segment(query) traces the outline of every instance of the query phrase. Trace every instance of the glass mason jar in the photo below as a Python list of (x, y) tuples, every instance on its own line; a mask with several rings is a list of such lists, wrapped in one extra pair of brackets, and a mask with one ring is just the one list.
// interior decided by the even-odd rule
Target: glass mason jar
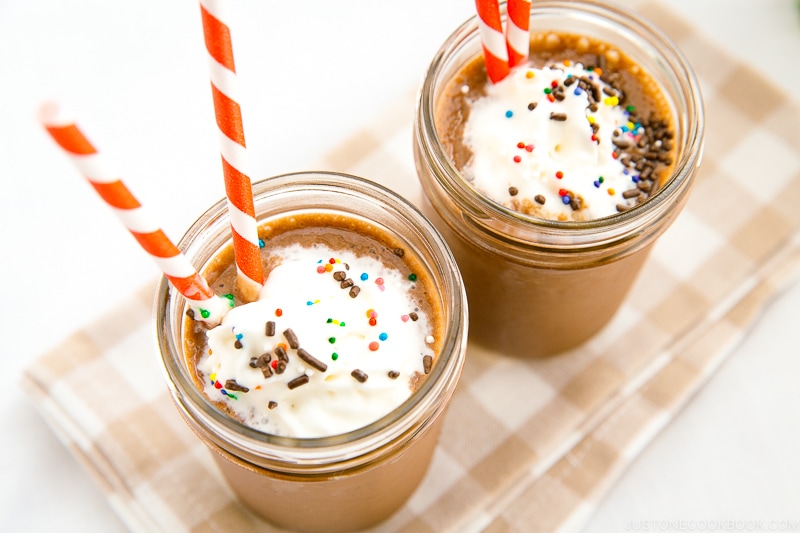
[[(249, 427), (219, 411), (197, 387), (188, 368), (182, 342), (186, 307), (184, 298), (163, 279), (158, 288), (155, 302), (157, 339), (166, 380), (174, 402), (186, 423), (208, 447), (230, 486), (242, 501), (276, 525), (300, 531), (344, 531), (364, 528), (381, 521), (398, 509), (416, 488), (427, 469), (438, 439), (444, 412), (458, 382), (465, 357), (467, 329), (467, 304), (461, 277), (447, 245), (426, 218), (410, 204), (387, 189), (361, 178), (334, 173), (310, 172), (273, 177), (253, 184), (256, 217), (260, 222), (298, 212), (319, 211), (346, 215), (365, 220), (402, 242), (406, 253), (415, 255), (438, 292), (431, 296), (441, 311), (443, 336), (440, 352), (428, 376), (404, 403), (373, 423), (351, 432), (323, 438), (295, 438), (268, 434)], [(193, 224), (177, 246), (201, 269), (231, 240), (226, 201), (217, 202)]]
[(673, 171), (649, 199), (624, 212), (588, 221), (563, 221), (547, 220), (515, 212), (479, 193), (460, 174), (440, 141), (436, 111), (446, 85), (468, 64), (482, 53), (477, 18), (470, 18), (449, 37), (434, 56), (419, 91), (414, 126), (414, 154), (418, 175), (429, 205), (424, 210), (444, 234), (453, 251), (463, 275), (471, 310), (470, 339), (492, 349), (519, 356), (549, 356), (580, 345), (606, 325), (620, 306), (657, 238), (669, 227), (684, 206), (701, 159), (704, 127), (703, 108), (698, 82), (683, 55), (669, 39), (653, 26), (625, 10), (590, 1), (534, 1), (529, 20), (532, 32), (560, 32), (588, 36), (616, 47), (651, 75), (660, 86), (673, 115), (675, 154)]

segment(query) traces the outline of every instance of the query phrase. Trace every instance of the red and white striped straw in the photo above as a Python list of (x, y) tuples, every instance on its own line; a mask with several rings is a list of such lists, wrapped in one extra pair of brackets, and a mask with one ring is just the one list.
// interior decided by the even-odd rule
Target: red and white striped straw
[(491, 82), (495, 83), (506, 77), (510, 70), (508, 58), (508, 52), (500, 16), (498, 0), (476, 0), (479, 29), (487, 74)]
[(220, 146), (225, 186), (233, 238), (235, 260), (238, 273), (238, 288), (244, 301), (254, 301), (265, 281), (259, 248), (259, 242), (253, 202), (251, 181), (246, 170), (246, 146), (240, 105), (237, 92), (238, 88), (230, 30), (224, 22), (222, 2), (215, 0), (200, 0), (200, 4), (205, 44), (209, 57), (210, 80), (217, 124), (220, 132)]
[(103, 200), (110, 206), (122, 223), (149, 255), (175, 288), (187, 299), (197, 318), (215, 325), (219, 323), (230, 308), (231, 301), (217, 296), (189, 261), (152, 220), (143, 207), (71, 119), (64, 116), (57, 104), (47, 103), (42, 106), (39, 113), (40, 121), (56, 143), (61, 147)]
[(530, 18), (531, 0), (508, 0), (507, 7), (506, 39), (508, 54), (508, 60), (510, 68), (526, 63), (529, 55), (530, 39)]

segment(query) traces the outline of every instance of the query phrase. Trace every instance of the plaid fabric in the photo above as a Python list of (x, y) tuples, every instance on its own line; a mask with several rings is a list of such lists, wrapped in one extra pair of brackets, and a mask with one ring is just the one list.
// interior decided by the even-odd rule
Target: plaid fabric
[[(672, 36), (698, 71), (707, 107), (707, 145), (702, 169), (687, 209), (657, 244), (629, 298), (609, 326), (587, 344), (562, 356), (545, 360), (510, 359), (472, 346), (428, 475), (406, 506), (375, 531), (529, 531), (576, 530), (588, 519), (598, 501), (630, 462), (709, 378), (744, 334), (770, 296), (798, 278), (800, 265), (800, 138), (795, 134), (800, 112), (780, 90), (765, 83), (753, 70), (724, 53), (663, 6), (649, 0), (635, 3), (637, 9)], [(154, 354), (151, 312), (153, 285), (140, 289), (114, 313), (66, 339), (55, 352), (44, 354), (24, 374), (23, 383), (56, 433), (95, 478), (131, 530), (196, 531), (274, 530), (234, 500), (203, 446), (184, 425), (170, 403)], [(357, 174), (379, 181), (419, 204), (422, 198), (411, 154), (411, 134), (415, 87), (411, 87), (404, 100), (322, 160), (317, 167)]]

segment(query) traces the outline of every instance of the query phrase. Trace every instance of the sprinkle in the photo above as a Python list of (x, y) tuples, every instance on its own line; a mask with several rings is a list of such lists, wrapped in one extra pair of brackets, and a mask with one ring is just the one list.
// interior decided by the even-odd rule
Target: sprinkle
[(354, 284), (353, 280), (350, 278), (346, 278), (346, 279), (340, 282), (340, 288), (345, 289), (353, 286)]
[(368, 379), (368, 375), (360, 369), (356, 369), (351, 372), (351, 376), (355, 379), (361, 383), (363, 383)]
[(265, 246), (265, 242), (264, 240), (259, 238), (258, 241), (259, 248), (264, 248)]
[(550, 95), (552, 93), (552, 89), (548, 87), (543, 90), (544, 94)]
[(626, 111), (629, 113), (633, 113), (635, 110), (635, 106), (631, 105), (629, 105), (626, 107)]
[(331, 344), (335, 344), (336, 340), (336, 338), (334, 337), (330, 337), (329, 336), (328, 341)]
[(210, 312), (208, 310), (200, 308), (199, 310), (202, 318), (207, 318), (210, 316)]
[(325, 272), (331, 272), (333, 269), (333, 265), (329, 264), (327, 264), (323, 267), (325, 268)]
[(562, 61), (563, 65), (568, 67), (572, 64), (570, 60), (565, 59), (565, 60)]
[(339, 354), (335, 352), (334, 351), (331, 355), (331, 359), (334, 361), (338, 360)]
[(308, 383), (309, 379), (308, 375), (303, 374), (303, 375), (297, 377), (287, 383), (288, 388), (291, 390)]
[(564, 113), (559, 113), (551, 112), (550, 117), (551, 120), (558, 121), (566, 121), (568, 116)]
[(616, 191), (615, 190), (614, 188), (608, 188), (607, 191), (609, 195), (614, 195)]
[(410, 313), (409, 314), (409, 319), (410, 317), (412, 321), (417, 321), (418, 319), (418, 315), (416, 312), (412, 312)]
[(550, 85), (554, 90), (557, 86), (558, 87), (559, 84), (557, 80), (553, 80)]
[(511, 118), (513, 116), (513, 112), (511, 110), (507, 110), (505, 113), (506, 118)]
[(369, 324), (372, 326), (375, 326), (377, 323), (377, 321), (375, 317), (371, 317), (369, 320)]
[(275, 353), (279, 361), (284, 363), (288, 362), (288, 356), (285, 349), (284, 345), (280, 344), (275, 348)]
[(403, 257), (405, 252), (403, 248), (398, 248), (400, 247), (396, 248), (393, 251), (394, 254), (399, 257)]
[(309, 365), (321, 372), (325, 372), (327, 369), (327, 365), (321, 361), (317, 359), (305, 350), (301, 348), (297, 350), (297, 355), (305, 362)]
[(374, 341), (370, 343), (369, 344), (368, 346), (371, 351), (377, 351), (379, 348), (379, 343)]
[(333, 275), (334, 280), (338, 281), (342, 281), (346, 279), (347, 275), (345, 271), (335, 271)]
[(562, 197), (562, 201), (565, 205), (569, 205), (572, 199), (571, 199), (570, 195), (567, 194)]
[(281, 308), (277, 308), (275, 311), (275, 315), (278, 317), (282, 316), (283, 314), (283, 312)]
[(361, 281), (365, 281), (368, 280), (369, 277), (367, 273), (362, 273), (360, 276)]
[(190, 308), (186, 310), (186, 316), (190, 318), (190, 319), (194, 319), (195, 317), (195, 313), (193, 309)]
[(403, 322), (407, 322), (409, 320), (409, 316), (407, 315), (403, 315), (402, 314), (401, 319)]
[(582, 92), (581, 88), (577, 86), (573, 92), (574, 95), (579, 96)]
[(400, 374), (398, 371), (392, 370), (388, 372), (388, 377), (392, 379), (396, 379)]
[(268, 409), (272, 410), (276, 408), (278, 406), (277, 402), (271, 400), (268, 404)]
[(518, 142), (517, 144), (517, 148), (523, 149), (525, 147), (525, 143), (521, 142)]
[(316, 270), (317, 270), (318, 273), (322, 274), (326, 272), (325, 266), (323, 265), (319, 265)]
[(532, 102), (527, 105), (528, 110), (532, 111), (537, 107), (537, 103), (535, 102)]
[(513, 158), (513, 161), (517, 163), (520, 163), (522, 159), (521, 158), (519, 155), (515, 155)]
[(273, 321), (267, 321), (265, 325), (265, 335), (271, 337), (275, 335), (276, 327), (276, 323)]
[(603, 103), (609, 106), (617, 106), (619, 103), (619, 98), (616, 96), (611, 96), (604, 98)]
[(434, 337), (429, 335), (430, 336), (426, 336), (425, 341), (426, 343), (431, 344), (435, 341)]
[(217, 389), (222, 389), (222, 385), (219, 381), (215, 381), (217, 382), (214, 382), (214, 387)]
[(238, 338), (234, 343), (234, 347), (237, 349), (241, 349), (243, 346), (240, 340)]
[(544, 205), (546, 201), (546, 199), (543, 195), (539, 194), (537, 194), (534, 198), (535, 201), (541, 205)]
[(513, 187), (509, 187), (508, 191), (510, 196), (515, 196), (518, 194), (518, 190), (517, 188), (512, 186)]
[(416, 281), (417, 281), (418, 277), (415, 273), (412, 273), (408, 275), (408, 280), (413, 282)]
[(311, 301), (312, 300), (310, 300), (306, 302), (307, 307), (308, 306), (311, 306), (315, 304), (317, 304), (321, 301), (319, 299)]
[(533, 71), (532, 70), (528, 70), (527, 72), (526, 70), (525, 76), (527, 79), (531, 79), (534, 78), (535, 75)]
[(373, 309), (371, 308), (366, 311), (366, 316), (369, 318), (376, 318), (378, 315), (376, 311)]
[(548, 101), (552, 102), (551, 103), (555, 101), (555, 96), (552, 94), (548, 94), (547, 97)]
[(423, 365), (425, 374), (429, 374), (432, 367), (433, 358), (429, 355), (425, 355), (423, 358)]
[(562, 171), (558, 171), (555, 173), (555, 177), (558, 179), (562, 179), (564, 175)]
[(284, 336), (292, 349), (296, 349), (300, 346), (296, 335), (291, 328), (287, 328), (283, 333)]
[(334, 258), (330, 258), (328, 262), (331, 264), (335, 264), (337, 262)]
[(388, 338), (388, 334), (384, 332), (383, 332), (379, 335), (379, 339), (382, 341), (386, 341)]
[(564, 196), (568, 194), (568, 192), (567, 190), (562, 188), (561, 190), (560, 188), (558, 192), (559, 196)]
[(529, 144), (525, 146), (525, 150), (529, 152), (532, 152), (534, 149), (535, 148), (533, 144)]
[(352, 286), (349, 292), (349, 296), (352, 298), (356, 298), (358, 295), (360, 291), (360, 288), (357, 286)]
[(224, 385), (226, 389), (245, 393), (249, 392), (249, 388), (238, 384), (233, 378), (226, 380)]
[(375, 284), (380, 285), (384, 285), (384, 279), (380, 277), (379, 277), (375, 279)]

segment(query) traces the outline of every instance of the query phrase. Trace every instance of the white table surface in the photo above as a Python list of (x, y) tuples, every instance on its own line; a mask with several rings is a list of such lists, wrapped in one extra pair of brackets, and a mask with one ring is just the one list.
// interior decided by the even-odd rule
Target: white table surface
[[(135, 194), (158, 215), (167, 234), (177, 238), (197, 214), (223, 194), (198, 4), (191, 2), (72, 0), (0, 1), (0, 228), (0, 249), (5, 250), (0, 269), (6, 292), (0, 311), (0, 360), (3, 366), (2, 449), (4, 458), (0, 480), (0, 531), (124, 531), (124, 527), (89, 476), (49, 430), (17, 383), (20, 372), (34, 357), (111, 308), (134, 289), (157, 275), (153, 265), (49, 140), (34, 119), (40, 102), (52, 97), (71, 107), (85, 131), (104, 153), (115, 160)], [(665, 522), (738, 521), (745, 530), (793, 525), (800, 531), (800, 418), (800, 284), (774, 299), (750, 334), (713, 379), (635, 461), (592, 518), (585, 531), (662, 530)], [(475, 11), (472, 0), (377, 2), (372, 0), (283, 2), (238, 1), (232, 21), (237, 66), (242, 85), (248, 147), (254, 158), (254, 176), (308, 169), (308, 165), (413, 87), (438, 46), (455, 26)], [(795, 0), (664, 0), (728, 49), (786, 88), (800, 89), (800, 11)]]

